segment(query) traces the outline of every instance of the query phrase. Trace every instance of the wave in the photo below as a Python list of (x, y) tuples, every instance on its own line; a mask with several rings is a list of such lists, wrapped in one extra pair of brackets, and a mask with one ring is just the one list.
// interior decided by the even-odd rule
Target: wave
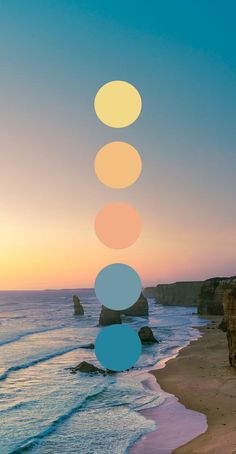
[(20, 402), (18, 403), (17, 403), (4, 409), (2, 409), (0, 410), (0, 414), (4, 413), (8, 413), (10, 411), (18, 409), (26, 406), (28, 404), (25, 402)]
[(60, 416), (51, 423), (48, 428), (34, 436), (30, 437), (21, 443), (17, 448), (10, 452), (10, 454), (20, 454), (27, 451), (38, 444), (40, 440), (41, 440), (57, 430), (58, 427), (80, 410), (89, 399), (102, 393), (106, 388), (106, 383), (97, 385), (90, 391), (86, 394), (84, 398), (79, 404), (72, 408), (67, 412)]
[(0, 347), (8, 344), (16, 342), (22, 339), (22, 338), (36, 334), (44, 333), (45, 332), (50, 331), (63, 329), (66, 326), (64, 325), (60, 325), (60, 326), (48, 328), (43, 328), (36, 330), (30, 330), (26, 332), (20, 334), (12, 338), (1, 341), (0, 342)]
[(72, 346), (64, 349), (60, 351), (51, 353), (42, 357), (37, 358), (24, 364), (13, 366), (8, 369), (1, 375), (0, 376), (0, 380), (5, 380), (11, 373), (24, 369), (37, 365), (38, 363), (45, 362), (55, 357), (62, 356), (65, 354), (70, 352), (82, 348), (80, 347), (82, 346), (78, 345), (76, 346)]

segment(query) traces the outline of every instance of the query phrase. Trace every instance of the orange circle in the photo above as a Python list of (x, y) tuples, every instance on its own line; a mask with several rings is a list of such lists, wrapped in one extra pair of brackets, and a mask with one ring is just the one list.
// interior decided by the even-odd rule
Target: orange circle
[(115, 142), (111, 142), (103, 146), (97, 153), (94, 164), (95, 172), (99, 180), (105, 185), (109, 187), (118, 189), (125, 188), (131, 185), (139, 178), (142, 168), (142, 163), (140, 155), (136, 149), (128, 143), (117, 141)]
[(114, 249), (122, 249), (131, 246), (138, 238), (141, 232), (141, 220), (139, 215), (133, 207), (127, 204), (118, 202), (107, 205), (98, 212), (95, 222), (95, 229), (97, 236), (102, 243), (107, 246)]

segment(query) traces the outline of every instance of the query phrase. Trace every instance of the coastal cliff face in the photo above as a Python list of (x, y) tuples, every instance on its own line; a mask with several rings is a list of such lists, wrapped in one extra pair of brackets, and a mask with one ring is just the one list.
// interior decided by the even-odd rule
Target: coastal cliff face
[(223, 302), (224, 312), (224, 319), (226, 327), (228, 343), (229, 351), (229, 361), (231, 366), (236, 367), (236, 282), (227, 287), (224, 292)]
[(225, 278), (227, 277), (215, 277), (217, 278), (212, 278), (205, 281), (202, 284), (198, 300), (198, 314), (203, 315), (223, 315), (224, 313), (223, 302), (223, 298), (226, 286), (234, 282), (235, 277)]
[(170, 284), (160, 284), (155, 287), (146, 288), (144, 292), (145, 296), (156, 299), (158, 303), (165, 305), (176, 306), (188, 306), (192, 307), (197, 306), (197, 302), (201, 287), (202, 282), (198, 281), (189, 281), (187, 282), (178, 282)]

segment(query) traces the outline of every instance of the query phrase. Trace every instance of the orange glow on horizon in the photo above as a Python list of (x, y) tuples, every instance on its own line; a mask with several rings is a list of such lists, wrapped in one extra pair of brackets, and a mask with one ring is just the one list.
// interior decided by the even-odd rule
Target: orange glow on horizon
[[(93, 287), (98, 272), (109, 263), (118, 262), (126, 263), (134, 268), (139, 274), (144, 286), (157, 284), (161, 282), (172, 282), (176, 280), (190, 280), (205, 279), (215, 274), (223, 274), (212, 268), (212, 256), (218, 262), (226, 264), (229, 259), (233, 262), (233, 251), (232, 258), (222, 253), (222, 246), (216, 252), (215, 247), (216, 241), (225, 244), (227, 233), (220, 239), (211, 235), (206, 243), (206, 235), (202, 233), (197, 240), (193, 233), (188, 235), (177, 233), (174, 237), (167, 231), (159, 231), (158, 236), (151, 224), (146, 224), (142, 235), (136, 244), (125, 250), (111, 250), (103, 246), (98, 240), (93, 229), (92, 223), (83, 221), (83, 226), (78, 222), (64, 222), (60, 225), (56, 222), (46, 223), (37, 221), (19, 222), (11, 221), (0, 224), (0, 243), (1, 253), (0, 260), (1, 290), (23, 290), (57, 288), (74, 288)], [(202, 263), (203, 250), (208, 255), (209, 259)]]

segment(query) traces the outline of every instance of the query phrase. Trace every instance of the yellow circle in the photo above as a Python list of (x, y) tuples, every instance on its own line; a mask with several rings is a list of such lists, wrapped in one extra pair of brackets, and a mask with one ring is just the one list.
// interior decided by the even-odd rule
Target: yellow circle
[(102, 147), (97, 153), (94, 164), (95, 172), (99, 180), (108, 187), (118, 189), (125, 188), (131, 185), (139, 178), (142, 168), (142, 163), (140, 155), (135, 148), (128, 143), (124, 142), (111, 142)]
[(125, 81), (111, 81), (101, 87), (98, 91), (95, 97), (94, 104), (95, 111), (99, 119), (108, 126), (115, 128), (122, 128), (130, 125), (139, 117), (142, 107), (142, 102), (141, 97), (137, 89), (129, 83)]

